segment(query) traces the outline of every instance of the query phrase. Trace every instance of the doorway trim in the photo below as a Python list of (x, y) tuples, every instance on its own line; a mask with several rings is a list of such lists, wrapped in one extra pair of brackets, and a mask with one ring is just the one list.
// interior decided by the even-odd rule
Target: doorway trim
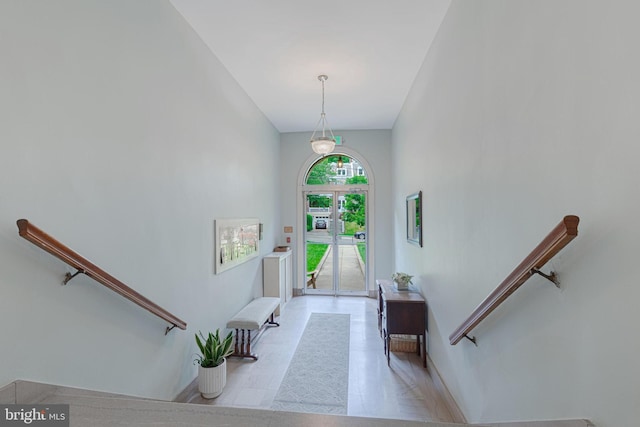
[[(359, 289), (346, 290), (342, 284), (340, 271), (343, 271), (340, 255), (342, 248), (346, 246), (357, 246), (358, 243), (351, 239), (351, 244), (344, 242), (340, 243), (339, 228), (338, 202), (340, 195), (357, 194), (365, 194), (365, 211), (369, 208), (368, 197), (369, 188), (368, 184), (358, 184), (356, 185), (310, 185), (305, 187), (304, 196), (306, 202), (309, 195), (326, 195), (331, 196), (332, 203), (331, 208), (331, 215), (333, 222), (329, 221), (328, 227), (331, 231), (331, 243), (329, 243), (331, 250), (332, 266), (331, 282), (333, 286), (329, 289), (312, 289), (306, 286), (307, 280), (305, 275), (305, 294), (343, 296), (369, 296), (367, 281), (367, 276), (368, 272), (366, 266), (369, 262), (369, 255), (368, 253), (369, 243), (365, 242), (367, 248), (365, 260), (365, 270), (363, 276)], [(301, 239), (304, 246), (303, 255), (303, 269), (304, 267), (304, 259), (308, 249), (308, 244), (307, 239)], [(368, 214), (366, 214), (365, 231), (370, 232), (368, 225)], [(309, 233), (304, 227), (303, 233), (307, 238)], [(311, 243), (325, 243), (320, 241)], [(359, 191), (354, 191), (357, 186)], [(305, 217), (305, 211), (301, 214)], [(317, 280), (321, 275), (317, 275)], [(305, 273), (309, 270), (304, 269)]]
[[(304, 295), (306, 279), (304, 233), (303, 227), (307, 224), (303, 222), (305, 205), (305, 191), (321, 190), (323, 186), (313, 185), (306, 185), (305, 179), (311, 168), (322, 157), (314, 153), (308, 157), (299, 170), (297, 181), (296, 212), (296, 240), (297, 244), (295, 249), (296, 261), (296, 284), (301, 287), (296, 290)], [(366, 281), (365, 286), (369, 296), (375, 295), (375, 288), (372, 282), (374, 277), (375, 241), (375, 180), (374, 173), (368, 161), (357, 151), (345, 146), (336, 146), (336, 150), (329, 155), (345, 155), (357, 160), (366, 171), (368, 184), (367, 211), (368, 216), (367, 225), (368, 229), (367, 242)], [(338, 190), (343, 186), (331, 185), (332, 192)]]

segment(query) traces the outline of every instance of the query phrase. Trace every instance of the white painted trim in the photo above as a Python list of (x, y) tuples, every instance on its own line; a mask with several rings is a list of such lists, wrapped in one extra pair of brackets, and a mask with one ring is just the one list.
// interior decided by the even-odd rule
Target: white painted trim
[[(365, 170), (367, 175), (368, 185), (358, 185), (362, 188), (368, 190), (367, 205), (367, 268), (366, 283), (367, 291), (375, 290), (375, 281), (373, 264), (375, 259), (375, 179), (373, 169), (364, 156), (349, 147), (341, 146), (337, 146), (335, 151), (330, 155), (345, 155), (350, 157), (356, 159)], [(322, 157), (314, 153), (310, 155), (301, 167), (298, 174), (297, 183), (296, 212), (296, 240), (297, 244), (294, 249), (296, 254), (296, 269), (298, 278), (295, 282), (304, 288), (306, 281), (304, 262), (304, 228), (307, 225), (303, 222), (304, 202), (304, 191), (315, 191), (323, 188), (325, 186), (307, 186), (304, 180), (311, 167)], [(326, 187), (331, 191), (342, 191), (353, 186), (332, 185)]]
[(460, 409), (455, 399), (446, 385), (436, 366), (433, 362), (429, 354), (427, 352), (427, 365), (429, 369), (429, 374), (433, 380), (434, 386), (440, 393), (446, 402), (452, 416), (452, 421), (456, 423), (466, 424), (467, 421), (463, 413)]

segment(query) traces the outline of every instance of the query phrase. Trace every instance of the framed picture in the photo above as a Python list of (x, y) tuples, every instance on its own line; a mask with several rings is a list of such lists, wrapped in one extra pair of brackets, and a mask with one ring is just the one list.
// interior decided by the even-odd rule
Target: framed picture
[(258, 218), (244, 218), (242, 219), (217, 219), (214, 221), (215, 235), (215, 273), (218, 274), (252, 259), (259, 255), (259, 241), (260, 227)]
[(422, 231), (421, 223), (422, 225), (422, 192), (420, 191), (409, 195), (406, 199), (406, 214), (407, 236), (407, 241), (412, 244), (422, 247), (423, 246)]

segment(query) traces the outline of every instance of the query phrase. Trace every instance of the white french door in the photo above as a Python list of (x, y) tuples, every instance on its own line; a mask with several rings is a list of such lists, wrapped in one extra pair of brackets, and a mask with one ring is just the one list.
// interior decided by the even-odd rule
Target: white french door
[(367, 231), (366, 222), (367, 190), (304, 191), (306, 229), (305, 238), (306, 293), (311, 294), (336, 295), (367, 295)]

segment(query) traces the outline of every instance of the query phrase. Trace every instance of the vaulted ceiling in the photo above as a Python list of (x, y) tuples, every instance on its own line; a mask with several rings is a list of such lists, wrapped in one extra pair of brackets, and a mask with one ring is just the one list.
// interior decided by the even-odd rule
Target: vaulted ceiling
[(279, 131), (284, 132), (313, 130), (320, 116), (322, 88), (317, 76), (325, 73), (329, 78), (325, 84), (325, 112), (331, 129), (391, 129), (412, 84), (450, 4), (450, 0), (232, 0), (171, 0), (171, 2)]

